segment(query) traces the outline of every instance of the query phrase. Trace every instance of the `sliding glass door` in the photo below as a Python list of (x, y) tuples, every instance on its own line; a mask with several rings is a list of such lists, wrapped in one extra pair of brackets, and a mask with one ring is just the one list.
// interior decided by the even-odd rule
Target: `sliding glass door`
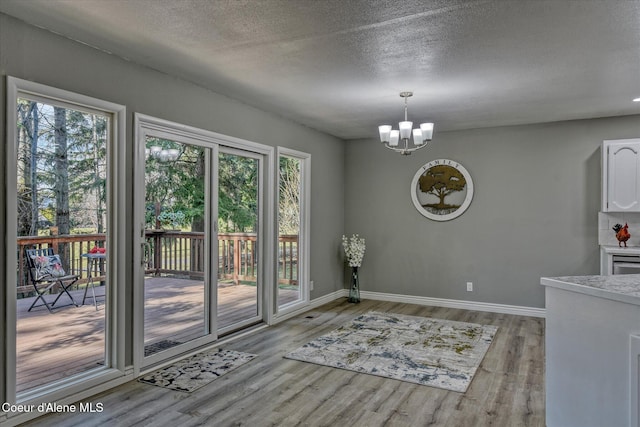
[(264, 244), (263, 219), (264, 182), (266, 158), (264, 154), (225, 145), (225, 140), (216, 134), (141, 115), (136, 115), (137, 166), (136, 171), (136, 218), (139, 240), (135, 250), (138, 268), (135, 292), (136, 320), (136, 366), (139, 372), (215, 341), (222, 336), (263, 321)]

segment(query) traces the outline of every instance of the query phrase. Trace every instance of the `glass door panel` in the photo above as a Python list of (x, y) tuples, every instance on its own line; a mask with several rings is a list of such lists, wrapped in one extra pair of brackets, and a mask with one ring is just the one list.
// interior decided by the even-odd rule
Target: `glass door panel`
[(209, 333), (208, 318), (208, 280), (206, 255), (208, 244), (206, 206), (209, 201), (207, 181), (209, 175), (207, 159), (212, 149), (168, 139), (147, 136), (145, 140), (146, 151), (145, 170), (145, 192), (144, 297), (144, 356), (147, 357), (205, 336)]
[(279, 309), (300, 301), (303, 297), (300, 287), (300, 254), (299, 245), (300, 241), (301, 207), (301, 160), (293, 157), (279, 155), (278, 212), (278, 271), (277, 300)]
[(218, 244), (219, 251), (217, 298), (217, 311), (218, 331), (222, 334), (262, 320), (261, 311), (261, 284), (259, 248), (260, 181), (260, 157), (237, 150), (227, 150), (219, 154), (218, 163)]
[(16, 392), (20, 393), (65, 379), (73, 375), (104, 368), (107, 364), (105, 349), (106, 292), (110, 281), (106, 268), (109, 258), (107, 193), (107, 151), (110, 123), (108, 116), (25, 98), (17, 98), (17, 186), (16, 190), (17, 206), (17, 233), (16, 368)]

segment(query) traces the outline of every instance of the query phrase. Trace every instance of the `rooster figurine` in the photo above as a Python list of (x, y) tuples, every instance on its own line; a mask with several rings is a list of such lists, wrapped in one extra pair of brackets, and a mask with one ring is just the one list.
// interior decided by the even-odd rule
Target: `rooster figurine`
[(627, 247), (626, 241), (627, 242), (631, 236), (629, 232), (628, 231), (628, 226), (626, 222), (624, 226), (624, 227), (620, 224), (616, 224), (613, 228), (613, 229), (616, 233), (616, 237), (619, 242), (619, 247), (621, 247), (621, 244), (624, 243), (624, 247)]

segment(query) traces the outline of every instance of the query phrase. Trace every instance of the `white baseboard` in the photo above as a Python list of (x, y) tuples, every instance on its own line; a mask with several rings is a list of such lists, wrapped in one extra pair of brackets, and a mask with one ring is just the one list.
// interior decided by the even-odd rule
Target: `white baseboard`
[[(430, 306), (445, 307), (480, 311), (538, 317), (545, 318), (546, 309), (540, 308), (508, 305), (482, 302), (446, 299), (416, 296), (403, 295), (365, 291), (360, 291), (362, 299), (369, 299), (383, 301), (398, 302)], [(348, 295), (348, 290), (344, 289), (344, 296)]]
[[(444, 307), (488, 312), (509, 314), (544, 318), (546, 314), (545, 308), (540, 308), (471, 301), (436, 298), (416, 296), (385, 293), (366, 291), (361, 291), (361, 298), (366, 299), (413, 304), (428, 306)], [(274, 318), (272, 324), (275, 324), (340, 298), (347, 298), (349, 293), (348, 289), (341, 289), (313, 300), (307, 305), (295, 311)]]
[(312, 308), (316, 308), (342, 297), (346, 297), (348, 295), (348, 291), (345, 289), (341, 289), (331, 293), (312, 300), (311, 301), (309, 307)]
[(301, 314), (310, 310), (331, 302), (339, 298), (347, 296), (347, 290), (342, 289), (320, 297), (312, 300), (309, 303), (297, 310), (291, 311), (281, 315), (274, 316), (272, 320), (271, 325), (276, 324), (283, 321)]

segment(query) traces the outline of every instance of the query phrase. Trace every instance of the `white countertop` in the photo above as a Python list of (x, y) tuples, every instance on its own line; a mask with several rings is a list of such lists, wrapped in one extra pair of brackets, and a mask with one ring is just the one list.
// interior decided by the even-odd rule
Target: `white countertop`
[(631, 274), (627, 275), (598, 276), (600, 275), (589, 276), (541, 277), (541, 285), (594, 296), (636, 305), (640, 306), (640, 274)]
[(602, 245), (601, 247), (604, 252), (608, 254), (613, 254), (618, 255), (623, 254), (636, 255), (640, 255), (640, 246), (632, 246), (626, 247), (610, 246)]

